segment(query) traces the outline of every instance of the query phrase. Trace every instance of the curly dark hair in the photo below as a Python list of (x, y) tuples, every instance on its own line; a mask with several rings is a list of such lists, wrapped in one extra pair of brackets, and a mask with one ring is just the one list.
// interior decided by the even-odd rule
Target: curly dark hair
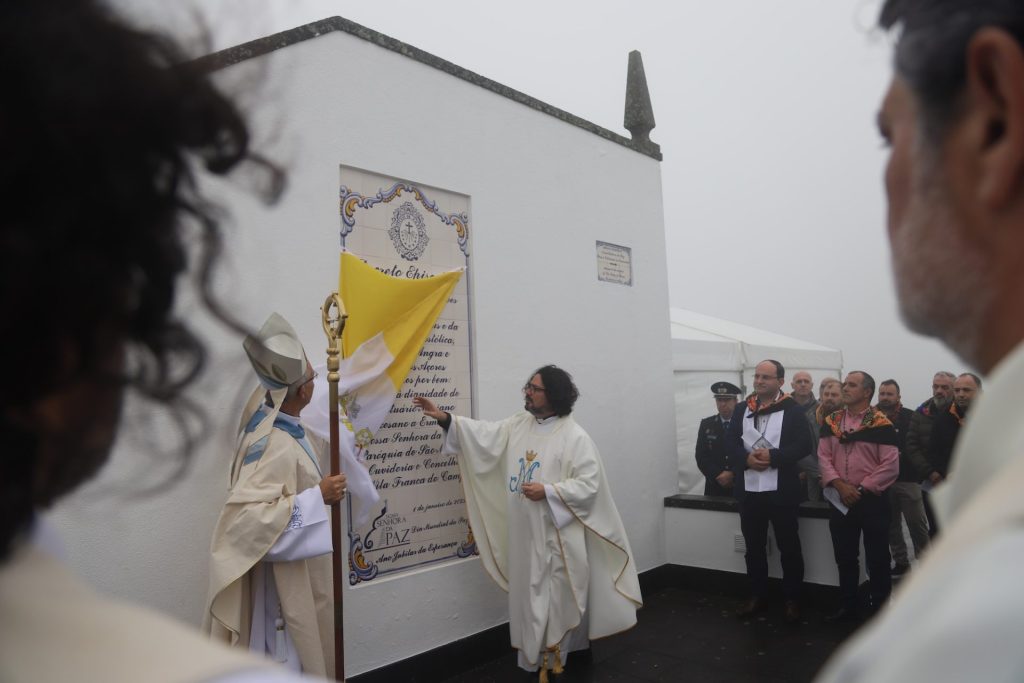
[(539, 374), (544, 384), (546, 398), (555, 414), (561, 417), (571, 414), (574, 405), (580, 394), (572, 379), (571, 375), (566, 371), (554, 365), (550, 364), (537, 369), (530, 377)]
[[(195, 253), (196, 286), (206, 307), (220, 320), (237, 328), (219, 308), (210, 291), (211, 270), (220, 249), (220, 234), (213, 210), (197, 192), (192, 164), (197, 160), (211, 173), (224, 174), (246, 158), (265, 163), (250, 153), (247, 126), (237, 109), (169, 39), (129, 28), (93, 0), (14, 0), (0, 3), (0, 75), (6, 92), (0, 104), (0, 183), (6, 196), (0, 219), (0, 306), (9, 388), (0, 399), (0, 416), (5, 444), (0, 463), (0, 560), (10, 552), (12, 540), (29, 526), (34, 510), (45, 507), (95, 473), (108, 456), (110, 441), (89, 443), (90, 417), (101, 416), (114, 431), (124, 386), (160, 402), (175, 403), (204, 366), (204, 345), (172, 312), (176, 282)], [(45, 419), (47, 405), (76, 388), (83, 414), (58, 423)], [(91, 405), (91, 396), (99, 396), (100, 408)]]

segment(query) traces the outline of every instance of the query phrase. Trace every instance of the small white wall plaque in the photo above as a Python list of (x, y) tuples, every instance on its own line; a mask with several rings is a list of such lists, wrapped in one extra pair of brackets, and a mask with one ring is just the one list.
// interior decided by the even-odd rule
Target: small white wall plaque
[(598, 280), (629, 286), (633, 285), (631, 248), (600, 241), (596, 241), (596, 247)]

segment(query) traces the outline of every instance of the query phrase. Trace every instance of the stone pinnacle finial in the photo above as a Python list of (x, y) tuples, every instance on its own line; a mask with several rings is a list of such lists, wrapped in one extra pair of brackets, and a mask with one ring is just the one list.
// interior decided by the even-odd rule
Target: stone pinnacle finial
[(656, 126), (641, 55), (639, 51), (635, 50), (629, 53), (624, 118), (624, 127), (629, 130), (634, 141), (641, 144), (650, 142), (649, 133)]

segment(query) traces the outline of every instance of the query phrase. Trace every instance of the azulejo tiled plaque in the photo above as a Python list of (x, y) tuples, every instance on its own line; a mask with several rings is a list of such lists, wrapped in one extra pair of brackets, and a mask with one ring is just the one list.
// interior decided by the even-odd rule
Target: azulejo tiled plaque
[(382, 499), (368, 524), (355, 528), (349, 513), (349, 584), (355, 585), (434, 564), (472, 556), (477, 553), (468, 522), (456, 458), (439, 454), (444, 432), (412, 404), (413, 396), (429, 396), (441, 409), (457, 414), (472, 414), (471, 321), (469, 296), (470, 200), (467, 195), (341, 165), (340, 176), (341, 245), (380, 270), (395, 277), (417, 279), (465, 266), (466, 271), (448, 302), (397, 397), (392, 410), (366, 451), (366, 464)]

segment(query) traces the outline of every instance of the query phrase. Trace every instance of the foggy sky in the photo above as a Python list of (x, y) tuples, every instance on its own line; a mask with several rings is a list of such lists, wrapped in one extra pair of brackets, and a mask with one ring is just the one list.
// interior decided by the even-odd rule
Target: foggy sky
[[(908, 333), (898, 318), (885, 231), (886, 204), (881, 180), (886, 156), (873, 122), (889, 77), (890, 41), (873, 28), (878, 0), (717, 0), (713, 2), (591, 1), (493, 3), (468, 0), (449, 1), (331, 2), (323, 0), (206, 0), (197, 3), (215, 50), (338, 14), (629, 137), (622, 125), (627, 56), (635, 48), (642, 52), (657, 125), (650, 137), (661, 146), (667, 258), (671, 304), (843, 350), (844, 370), (865, 369), (879, 381), (893, 376), (902, 384), (904, 403), (912, 407), (930, 395), (931, 375), (940, 368), (957, 373), (968, 369), (938, 342)], [(144, 21), (171, 28), (188, 26), (194, 17), (151, 0), (120, 0), (117, 4)]]

